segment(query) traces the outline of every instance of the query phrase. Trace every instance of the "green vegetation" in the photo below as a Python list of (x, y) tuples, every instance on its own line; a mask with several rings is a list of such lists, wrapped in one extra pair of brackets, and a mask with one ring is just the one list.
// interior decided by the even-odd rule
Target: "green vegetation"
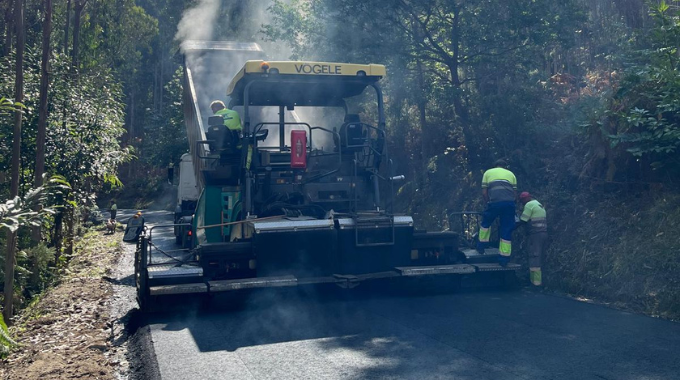
[[(288, 43), (294, 58), (387, 63), (389, 73), (385, 86), (389, 108), (387, 112), (396, 164), (410, 180), (399, 189), (399, 205), (425, 226), (446, 228), (448, 212), (481, 208), (480, 183), (482, 173), (496, 158), (505, 158), (517, 176), (521, 190), (530, 190), (548, 209), (553, 241), (549, 249), (548, 288), (625, 304), (637, 310), (678, 319), (680, 292), (672, 263), (680, 261), (680, 239), (671, 233), (678, 192), (680, 135), (678, 131), (680, 18), (678, 1), (629, 2), (572, 0), (558, 2), (441, 0), (366, 2), (352, 0), (274, 1), (270, 9), (274, 19), (262, 29), (269, 39)], [(522, 235), (517, 233), (516, 251), (522, 260)]]
[(654, 27), (640, 38), (637, 48), (629, 58), (630, 62), (623, 72), (623, 78), (617, 85), (609, 106), (597, 126), (609, 132), (608, 136), (612, 141), (612, 147), (616, 149), (624, 149), (635, 157), (644, 159), (653, 169), (666, 168), (678, 163), (677, 154), (680, 147), (680, 92), (680, 79), (678, 47), (680, 46), (680, 24), (677, 14), (671, 11), (667, 3), (663, 2), (651, 12)]
[[(627, 303), (639, 310), (675, 318), (680, 314), (672, 305), (680, 303), (680, 288), (672, 274), (680, 257), (680, 240), (671, 230), (678, 207), (680, 79), (680, 1), (563, 0), (559, 1), (386, 0), (379, 2), (352, 0), (302, 0), (255, 2), (224, 0), (211, 12), (212, 28), (177, 28), (185, 10), (211, 2), (148, 0), (75, 0), (55, 3), (50, 39), (44, 158), (48, 179), (59, 175), (71, 187), (42, 200), (58, 207), (35, 218), (44, 227), (38, 240), (25, 228), (18, 229), (19, 256), (16, 287), (17, 298), (26, 303), (45, 286), (44, 278), (72, 256), (74, 236), (101, 194), (121, 200), (129, 207), (144, 206), (163, 185), (164, 168), (188, 150), (182, 117), (180, 40), (187, 38), (257, 41), (276, 59), (299, 59), (386, 64), (389, 73), (383, 82), (386, 98), (390, 145), (397, 168), (409, 179), (399, 190), (398, 208), (414, 215), (422, 226), (447, 228), (447, 212), (482, 208), (479, 187), (482, 172), (497, 158), (507, 158), (523, 190), (530, 190), (548, 209), (552, 236), (547, 283), (550, 288)], [(34, 188), (39, 137), (43, 21), (47, 13), (43, 1), (25, 1), (26, 47), (23, 57), (24, 97), (17, 105), (13, 100), (17, 51), (13, 14), (17, 1), (0, 4), (0, 63), (0, 148), (0, 200), (11, 199), (11, 168), (14, 110), (22, 109), (19, 199), (26, 199)], [(27, 206), (17, 213), (31, 219), (39, 207)]]
[(12, 347), (16, 345), (16, 342), (10, 337), (9, 332), (7, 326), (4, 321), (3, 317), (0, 314), (0, 357), (3, 357), (7, 355)]

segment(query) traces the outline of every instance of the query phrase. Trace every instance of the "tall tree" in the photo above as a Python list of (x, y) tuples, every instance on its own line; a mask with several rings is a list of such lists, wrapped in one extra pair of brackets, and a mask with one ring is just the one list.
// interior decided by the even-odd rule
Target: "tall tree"
[[(45, 143), (48, 108), (49, 72), (50, 46), (50, 41), (52, 25), (52, 0), (44, 0), (44, 10), (45, 16), (43, 24), (42, 49), (42, 54), (39, 102), (39, 112), (38, 131), (36, 141), (36, 162), (34, 174), (34, 187), (37, 188), (43, 185), (43, 175), (45, 171)], [(33, 228), (32, 238), (34, 242), (39, 242), (41, 237), (40, 226)]]
[[(75, 0), (74, 5), (73, 43), (72, 50), (72, 63), (71, 70), (79, 73), (80, 65), (80, 48), (81, 26), (83, 11), (87, 4), (87, 0)], [(68, 257), (73, 254), (74, 244), (74, 237), (76, 218), (76, 209), (75, 205), (69, 202), (66, 208), (66, 220), (65, 253)]]
[(70, 28), (70, 16), (71, 4), (71, 0), (67, 0), (65, 15), (64, 37), (63, 44), (63, 54), (67, 55), (68, 53), (69, 30)]
[(14, 16), (12, 10), (12, 2), (7, 3), (4, 16), (5, 20), (5, 39), (3, 47), (3, 56), (7, 56), (11, 50), (12, 39), (13, 31), (13, 22)]
[(82, 18), (82, 14), (84, 9), (87, 4), (87, 0), (75, 0), (74, 9), (73, 41), (72, 52), (72, 65), (74, 70), (77, 70), (79, 67), (79, 62), (80, 34), (81, 24)]
[[(15, 103), (23, 103), (23, 58), (25, 45), (24, 24), (24, 9), (22, 0), (15, 0), (15, 4), (16, 56), (15, 100)], [(5, 299), (3, 313), (5, 321), (9, 322), (13, 315), (14, 287), (15, 254), (16, 246), (16, 231), (9, 233), (7, 244), (7, 250), (5, 266), (4, 299)], [(18, 109), (15, 113), (15, 119), (13, 135), (13, 146), (10, 197), (13, 198), (18, 197), (20, 168), (22, 112)]]

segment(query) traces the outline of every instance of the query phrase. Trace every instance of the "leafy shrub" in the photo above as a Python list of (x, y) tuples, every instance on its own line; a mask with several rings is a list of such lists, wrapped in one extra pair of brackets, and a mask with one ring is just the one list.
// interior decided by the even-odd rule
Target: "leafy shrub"
[(12, 347), (18, 344), (10, 337), (8, 329), (4, 321), (2, 314), (0, 314), (0, 357), (3, 357), (7, 355)]
[(23, 250), (17, 257), (17, 272), (22, 274), (18, 280), (18, 284), (24, 290), (24, 294), (29, 298), (45, 289), (52, 279), (54, 272), (50, 269), (49, 264), (55, 259), (55, 249), (47, 246), (43, 243), (37, 244), (37, 246)]
[(640, 179), (653, 180), (664, 173), (659, 172), (653, 177), (650, 172), (660, 168), (671, 169), (677, 168), (677, 155), (680, 148), (680, 60), (678, 56), (678, 46), (680, 46), (680, 15), (663, 1), (650, 13), (655, 23), (652, 29), (639, 37), (638, 50), (628, 56), (628, 65), (624, 70), (607, 107), (598, 119), (588, 124), (588, 132), (595, 140), (604, 144), (593, 144), (593, 156), (607, 157), (607, 181), (614, 180), (617, 172), (631, 180), (630, 172), (636, 173)]

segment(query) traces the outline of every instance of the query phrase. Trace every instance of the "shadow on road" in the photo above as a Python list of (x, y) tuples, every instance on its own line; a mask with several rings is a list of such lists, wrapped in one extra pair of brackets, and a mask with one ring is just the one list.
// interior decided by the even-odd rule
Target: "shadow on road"
[(275, 363), (283, 360), (290, 364), (300, 360), (346, 363), (354, 378), (388, 377), (413, 378), (422, 373), (443, 377), (488, 379), (547, 378), (666, 378), (680, 368), (674, 358), (675, 349), (680, 348), (680, 325), (530, 292), (461, 292), (453, 294), (412, 293), (406, 294), (380, 287), (344, 292), (339, 289), (321, 289), (317, 287), (299, 291), (281, 290), (253, 292), (247, 295), (214, 297), (209, 308), (195, 298), (184, 304), (184, 311), (147, 316), (146, 323), (161, 334), (182, 334), (187, 331), (199, 353), (234, 353), (240, 357), (252, 355)]
[[(459, 291), (457, 287), (444, 279), (436, 281), (411, 278), (402, 278), (389, 281), (363, 284), (356, 289), (341, 289), (334, 285), (320, 285), (301, 287), (293, 289), (266, 289), (200, 296), (177, 296), (162, 300), (159, 309), (155, 313), (147, 315), (146, 325), (162, 325), (163, 331), (177, 331), (189, 329), (200, 351), (234, 351), (240, 348), (288, 342), (352, 335), (364, 330), (369, 326), (364, 308), (367, 304), (392, 301), (405, 303), (425, 297), (444, 295), (498, 292), (498, 289)], [(212, 333), (205, 331), (220, 330), (219, 339)]]
[[(680, 362), (676, 359), (680, 346), (680, 325), (593, 305), (527, 291), (459, 291), (451, 284), (410, 279), (380, 283), (367, 283), (349, 291), (331, 285), (289, 289), (275, 289), (217, 295), (211, 298), (196, 296), (174, 297), (165, 301), (163, 312), (144, 316), (141, 326), (150, 331), (161, 373), (172, 374), (172, 378), (218, 378), (227, 372), (230, 378), (361, 378), (566, 379), (671, 379), (680, 374)], [(159, 223), (167, 221), (168, 212), (149, 215), (149, 220)], [(158, 245), (172, 246), (171, 235), (159, 236)]]

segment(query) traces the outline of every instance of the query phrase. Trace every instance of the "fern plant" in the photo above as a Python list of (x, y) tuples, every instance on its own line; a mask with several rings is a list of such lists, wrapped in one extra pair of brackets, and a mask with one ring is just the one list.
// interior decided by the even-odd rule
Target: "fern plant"
[(55, 214), (54, 207), (43, 207), (38, 211), (34, 211), (37, 205), (45, 206), (48, 200), (48, 197), (70, 188), (68, 183), (62, 176), (54, 176), (47, 181), (46, 185), (28, 191), (24, 197), (16, 197), (0, 204), (0, 228), (4, 227), (13, 232), (17, 230), (20, 226), (33, 226), (40, 225), (45, 214)]
[(2, 314), (0, 312), (0, 357), (5, 357), (9, 353), (11, 348), (18, 344), (10, 337), (8, 329), (4, 321)]

